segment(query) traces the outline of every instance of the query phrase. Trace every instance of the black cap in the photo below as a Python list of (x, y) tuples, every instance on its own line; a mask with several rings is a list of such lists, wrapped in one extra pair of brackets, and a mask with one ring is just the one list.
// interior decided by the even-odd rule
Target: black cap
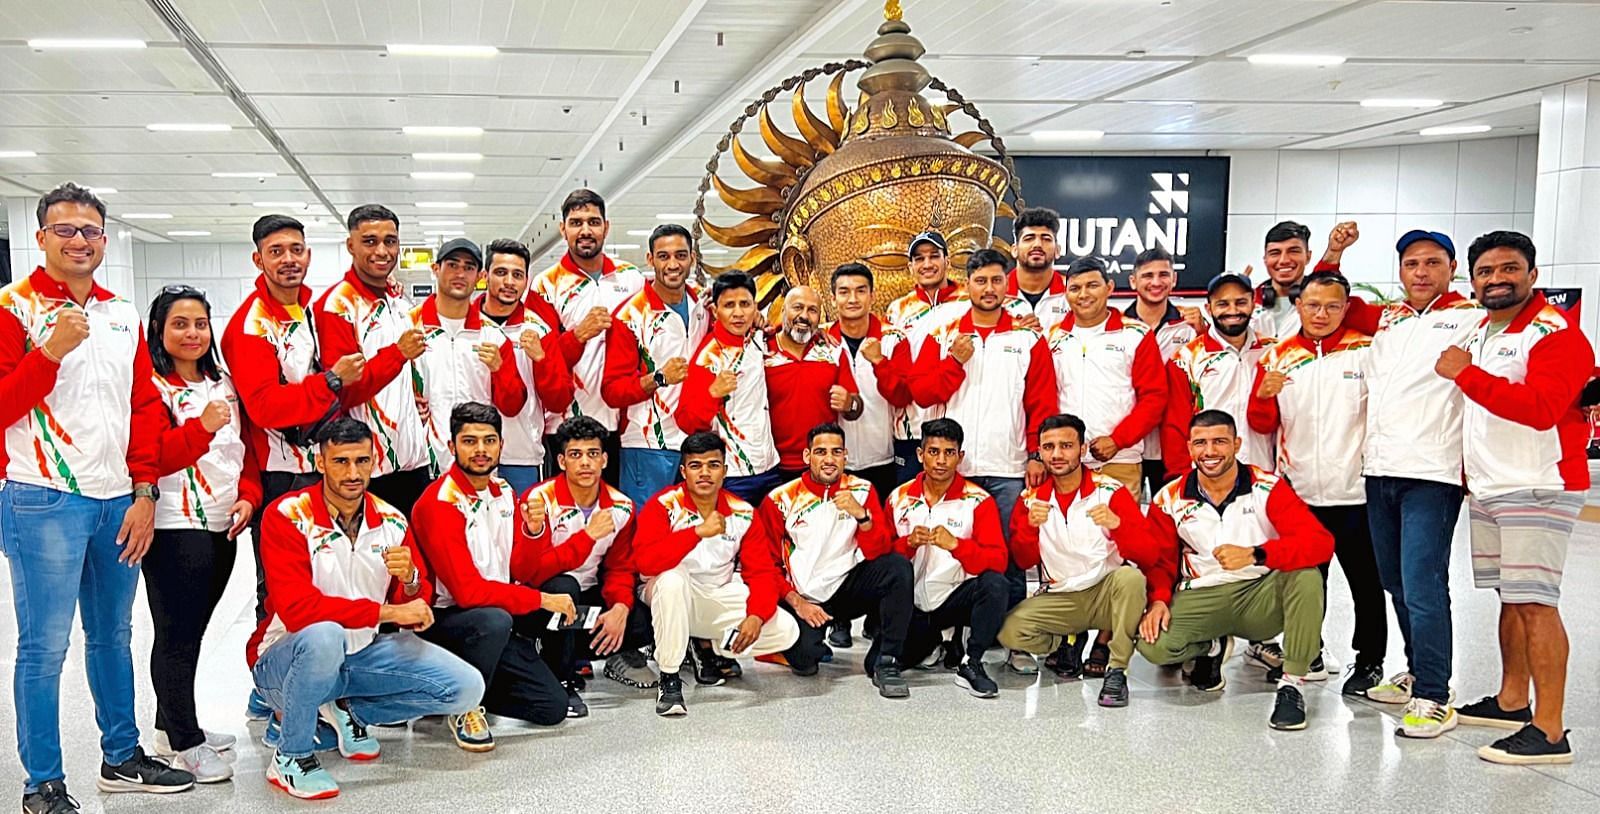
[(948, 254), (948, 248), (946, 239), (939, 231), (929, 230), (917, 234), (911, 241), (907, 248), (908, 256), (913, 256), (919, 244), (924, 243), (929, 243), (935, 246), (944, 254)]
[(1401, 255), (1413, 244), (1420, 241), (1431, 241), (1444, 248), (1448, 256), (1452, 261), (1456, 259), (1456, 250), (1452, 241), (1448, 236), (1440, 232), (1419, 229), (1409, 231), (1400, 237), (1396, 245), (1397, 253)]
[(1206, 291), (1208, 297), (1213, 295), (1218, 289), (1227, 284), (1237, 284), (1247, 291), (1253, 291), (1253, 285), (1248, 277), (1234, 272), (1225, 272), (1212, 278), (1207, 284)]
[(474, 242), (465, 238), (455, 238), (442, 245), (436, 257), (436, 261), (441, 263), (454, 253), (463, 251), (467, 253), (482, 267), (483, 263), (483, 256), (480, 247)]

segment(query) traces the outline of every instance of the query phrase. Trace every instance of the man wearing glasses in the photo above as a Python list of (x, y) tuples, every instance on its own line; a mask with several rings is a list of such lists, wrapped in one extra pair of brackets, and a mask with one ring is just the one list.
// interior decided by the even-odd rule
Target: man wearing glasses
[(60, 676), (75, 612), (81, 603), (86, 667), (101, 735), (102, 761), (97, 785), (104, 792), (173, 792), (192, 788), (194, 776), (146, 756), (139, 744), (130, 643), (131, 615), (142, 560), (153, 539), (158, 470), (156, 441), (165, 420), (137, 311), (129, 301), (100, 287), (93, 279), (105, 253), (105, 205), (85, 188), (69, 183), (47, 193), (38, 204), (36, 239), (46, 264), (0, 290), (0, 391), (7, 394), (0, 412), (4, 432), (5, 488), (0, 491), (0, 547), (8, 558), (18, 633), (14, 677), (19, 755), (26, 774), (22, 810), (48, 812), (74, 810), (66, 790), (59, 729)]

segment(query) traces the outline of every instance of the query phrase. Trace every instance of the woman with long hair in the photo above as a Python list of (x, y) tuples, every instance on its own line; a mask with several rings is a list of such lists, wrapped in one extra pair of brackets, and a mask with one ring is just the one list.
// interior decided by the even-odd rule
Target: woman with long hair
[(236, 537), (245, 530), (262, 497), (258, 468), (245, 438), (244, 418), (231, 378), (221, 369), (210, 323), (210, 306), (203, 291), (186, 285), (168, 285), (152, 301), (148, 323), (148, 346), (156, 385), (172, 422), (162, 437), (155, 539), (143, 563), (148, 599), (154, 625), (151, 677), (157, 699), (156, 752), (173, 756), (173, 765), (192, 772), (200, 784), (231, 779), (234, 736), (202, 731), (197, 719), (194, 696), (195, 678), (203, 634), (230, 578), (236, 554)]

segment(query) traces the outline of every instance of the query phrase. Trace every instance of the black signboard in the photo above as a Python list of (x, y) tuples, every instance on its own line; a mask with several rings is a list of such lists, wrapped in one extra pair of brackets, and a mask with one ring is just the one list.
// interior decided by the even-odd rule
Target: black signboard
[[(1110, 260), (1119, 288), (1124, 288), (1136, 254), (1157, 245), (1174, 254), (1179, 290), (1203, 290), (1207, 281), (1222, 271), (1226, 255), (1227, 210), (1230, 161), (1227, 157), (1179, 156), (1015, 156), (1015, 165), (1027, 205), (1049, 207), (1060, 213), (1063, 222), (1058, 239), (1062, 253), (1057, 266), (1063, 270), (1073, 259), (1092, 253)], [(1010, 220), (997, 221), (996, 234), (1009, 242), (1014, 234)]]

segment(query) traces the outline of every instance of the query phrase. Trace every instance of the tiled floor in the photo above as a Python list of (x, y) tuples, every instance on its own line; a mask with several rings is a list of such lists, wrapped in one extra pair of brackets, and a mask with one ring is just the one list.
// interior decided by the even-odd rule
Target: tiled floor
[[(1311, 727), (1300, 733), (1275, 733), (1265, 726), (1273, 693), (1258, 670), (1230, 662), (1228, 691), (1212, 697), (1182, 687), (1176, 677), (1135, 659), (1131, 707), (1101, 711), (1091, 684), (1003, 677), (999, 699), (975, 700), (954, 686), (947, 673), (913, 674), (913, 697), (907, 702), (883, 701), (858, 672), (862, 646), (809, 681), (770, 666), (746, 664), (746, 678), (726, 688), (690, 689), (688, 718), (662, 721), (652, 714), (653, 697), (598, 680), (590, 693), (591, 717), (546, 731), (500, 724), (498, 751), (479, 757), (456, 750), (438, 723), (422, 723), (412, 732), (380, 730), (384, 758), (366, 767), (328, 758), (345, 795), (319, 808), (362, 811), (723, 810), (733, 807), (767, 811), (954, 810), (1269, 811), (1600, 811), (1600, 658), (1591, 624), (1600, 613), (1600, 525), (1582, 524), (1568, 563), (1564, 611), (1574, 643), (1567, 706), (1578, 761), (1568, 768), (1504, 768), (1480, 762), (1473, 751), (1500, 733), (1463, 727), (1438, 742), (1401, 742), (1392, 735), (1395, 709), (1341, 699), (1335, 681), (1308, 692)], [(169, 797), (99, 795), (92, 786), (99, 757), (79, 642), (73, 645), (63, 681), (63, 714), (70, 786), (88, 811), (245, 812), (302, 810), (314, 805), (291, 801), (265, 783), (259, 724), (246, 727), (241, 712), (248, 684), (240, 653), (248, 630), (251, 567), (245, 547), (205, 654), (197, 693), (204, 724), (246, 737), (240, 746), (236, 781)], [(1464, 532), (1459, 528), (1452, 573), (1455, 603), (1456, 688), (1466, 700), (1493, 690), (1497, 674), (1494, 597), (1471, 588)], [(146, 668), (151, 625), (141, 596), (134, 617), (139, 702), (146, 733), (154, 710)], [(1339, 660), (1348, 660), (1349, 600), (1335, 568), (1327, 639)], [(0, 682), (9, 694), (16, 633), (9, 602), (0, 603)], [(8, 738), (0, 763), (0, 788), (19, 789), (21, 771)], [(0, 732), (14, 731), (12, 705), (0, 704)], [(1401, 668), (1399, 636), (1394, 633), (1389, 668)]]

